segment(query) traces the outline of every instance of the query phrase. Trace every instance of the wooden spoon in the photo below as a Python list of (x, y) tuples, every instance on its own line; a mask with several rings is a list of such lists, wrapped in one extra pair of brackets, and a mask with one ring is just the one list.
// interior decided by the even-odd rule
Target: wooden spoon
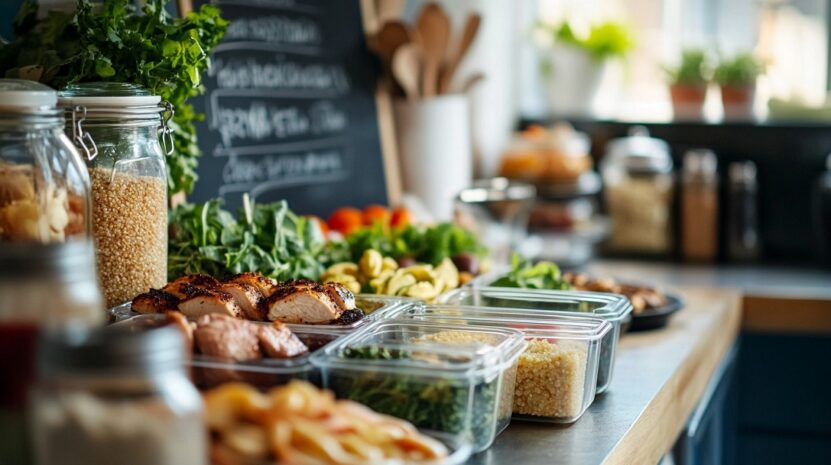
[(389, 67), (392, 61), (395, 51), (401, 46), (413, 41), (413, 35), (411, 30), (405, 23), (397, 21), (388, 21), (383, 24), (376, 37), (374, 46), (385, 65)]
[(459, 65), (476, 37), (481, 21), (481, 16), (477, 14), (473, 14), (468, 16), (460, 41), (453, 55), (449, 57), (445, 68), (442, 70), (439, 85), (439, 93), (448, 93), (451, 81)]
[(427, 97), (435, 95), (438, 89), (438, 73), (446, 52), (450, 31), (450, 20), (442, 8), (434, 3), (430, 3), (423, 8), (417, 20), (416, 27), (423, 45), (424, 55), (424, 72), (422, 82), (422, 96)]
[(419, 95), (419, 79), (421, 78), (422, 62), (422, 53), (418, 46), (412, 43), (408, 43), (401, 46), (397, 49), (393, 57), (392, 64), (392, 71), (395, 78), (404, 91), (409, 101), (413, 101), (417, 99)]

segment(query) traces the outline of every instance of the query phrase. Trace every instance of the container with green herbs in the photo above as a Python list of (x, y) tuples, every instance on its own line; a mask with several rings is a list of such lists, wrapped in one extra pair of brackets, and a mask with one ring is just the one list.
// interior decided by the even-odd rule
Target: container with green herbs
[(572, 423), (579, 419), (595, 398), (599, 356), (602, 352), (602, 342), (613, 326), (602, 318), (567, 315), (553, 315), (547, 311), (456, 305), (429, 305), (398, 310), (392, 316), (402, 319), (450, 324), (459, 324), (500, 328), (516, 328), (523, 332), (529, 344), (518, 360), (513, 403), (513, 417), (525, 420), (558, 423)]
[(526, 347), (522, 332), (514, 329), (416, 322), (403, 320), (384, 320), (370, 324), (324, 348), (312, 356), (312, 363), (320, 368), (324, 386), (334, 391), (338, 397), (347, 398), (362, 403), (379, 412), (407, 420), (419, 428), (467, 438), (473, 441), (475, 452), (487, 449), (496, 437), (510, 422), (518, 357)]
[(506, 310), (517, 309), (538, 310), (548, 312), (553, 316), (583, 316), (589, 318), (602, 318), (612, 325), (612, 330), (605, 334), (601, 343), (597, 381), (597, 394), (603, 393), (608, 389), (611, 383), (617, 344), (621, 334), (622, 323), (631, 317), (632, 305), (626, 297), (614, 294), (578, 291), (559, 291), (536, 289), (520, 289), (499, 287), (495, 285), (493, 276), (485, 276), (476, 285), (462, 288), (447, 293), (439, 298), (438, 303), (446, 304), (500, 308)]

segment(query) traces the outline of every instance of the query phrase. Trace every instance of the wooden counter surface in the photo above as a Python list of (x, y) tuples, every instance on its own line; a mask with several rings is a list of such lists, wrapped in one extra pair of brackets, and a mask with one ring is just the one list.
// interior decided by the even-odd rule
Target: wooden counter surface
[(662, 330), (624, 335), (619, 346), (612, 383), (609, 391), (599, 396), (580, 420), (569, 426), (514, 421), (489, 450), (472, 458), (469, 464), (508, 465), (540, 465), (655, 464), (672, 446), (698, 402), (715, 370), (736, 339), (741, 319), (741, 296), (739, 292), (727, 289), (691, 289), (680, 289), (688, 305), (672, 319), (670, 325)]

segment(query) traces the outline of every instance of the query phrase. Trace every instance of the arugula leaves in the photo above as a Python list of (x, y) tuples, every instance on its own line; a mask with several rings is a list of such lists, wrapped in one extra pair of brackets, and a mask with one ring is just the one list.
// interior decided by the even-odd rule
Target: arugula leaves
[(539, 262), (535, 265), (529, 260), (525, 259), (515, 253), (512, 256), (511, 271), (489, 285), (496, 287), (506, 287), (536, 289), (559, 290), (571, 290), (570, 284), (562, 279), (561, 272), (558, 266), (551, 262), (543, 261)]
[(58, 89), (70, 83), (104, 81), (137, 83), (172, 104), (176, 111), (171, 123), (174, 140), (174, 153), (167, 157), (169, 191), (191, 193), (197, 177), (195, 170), (201, 152), (196, 143), (195, 122), (203, 119), (204, 115), (196, 113), (187, 100), (204, 92), (200, 77), (209, 65), (209, 53), (219, 43), (228, 25), (215, 6), (206, 5), (182, 18), (173, 18), (164, 9), (169, 0), (145, 0), (139, 10), (132, 0), (105, 0), (100, 4), (94, 4), (89, 0), (78, 0), (75, 13), (51, 11), (42, 19), (37, 19), (37, 5), (31, 0), (25, 0), (13, 24), (16, 40), (9, 44), (0, 44), (0, 76), (37, 80)]
[(279, 280), (301, 278), (318, 279), (324, 269), (319, 258), (325, 244), (325, 239), (316, 224), (296, 215), (290, 211), (285, 201), (269, 204), (257, 204), (252, 207), (252, 220), (250, 224), (246, 222), (244, 213), (240, 211), (236, 217), (221, 207), (221, 201), (213, 200), (202, 204), (186, 204), (178, 206), (170, 214), (170, 233), (168, 255), (168, 271), (170, 280), (186, 274), (205, 273), (220, 278), (247, 271), (255, 271)]

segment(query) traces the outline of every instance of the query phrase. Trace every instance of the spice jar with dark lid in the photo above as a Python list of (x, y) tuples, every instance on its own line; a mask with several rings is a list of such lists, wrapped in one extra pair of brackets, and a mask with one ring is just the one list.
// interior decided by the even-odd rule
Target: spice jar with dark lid
[(96, 242), (99, 277), (107, 306), (111, 307), (129, 300), (152, 287), (164, 286), (167, 278), (167, 181), (164, 144), (166, 150), (172, 150), (172, 140), (166, 125), (173, 109), (141, 86), (123, 83), (85, 83), (71, 85), (61, 91), (58, 105), (67, 112), (67, 131), (86, 160), (91, 178), (93, 232)]
[(716, 155), (712, 151), (705, 149), (695, 149), (685, 153), (683, 161), (682, 189), (681, 236), (681, 251), (684, 258), (693, 261), (711, 262), (716, 259), (718, 252), (718, 180)]
[(83, 464), (88, 465), (203, 465), (207, 464), (206, 435), (203, 423), (201, 398), (185, 374), (183, 338), (177, 329), (169, 327), (140, 331), (132, 331), (115, 326), (92, 332), (65, 332), (44, 337), (38, 356), (39, 381), (33, 395), (31, 416), (36, 463), (55, 465)]

